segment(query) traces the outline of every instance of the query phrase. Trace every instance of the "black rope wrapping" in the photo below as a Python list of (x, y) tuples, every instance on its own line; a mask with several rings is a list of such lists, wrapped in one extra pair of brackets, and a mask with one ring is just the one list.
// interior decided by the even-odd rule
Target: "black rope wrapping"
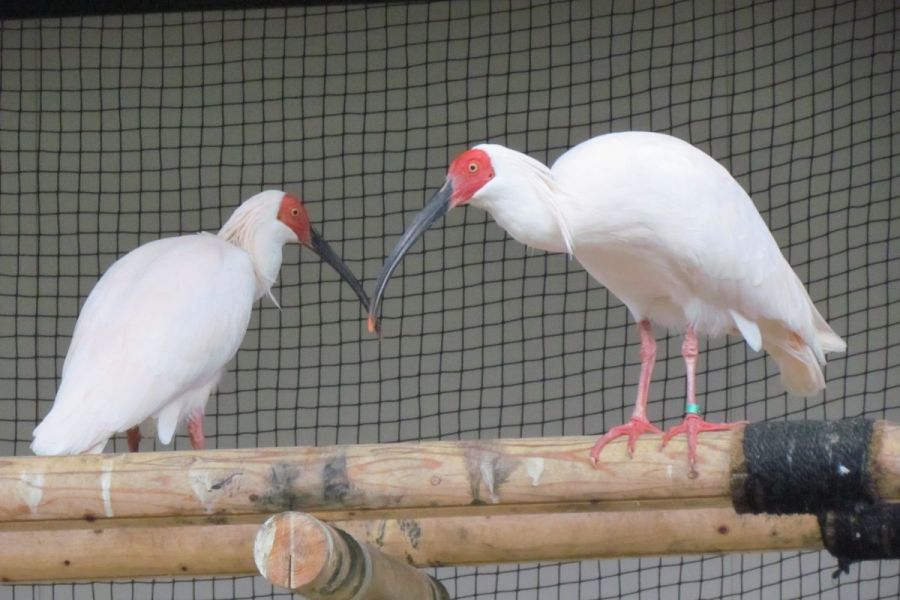
[(849, 572), (849, 566), (854, 561), (876, 559), (893, 559), (900, 558), (900, 505), (883, 503), (870, 506), (861, 506), (854, 510), (839, 512), (828, 512), (819, 516), (820, 529), (824, 545), (838, 560), (839, 569), (833, 574), (837, 578), (841, 572)]
[(862, 419), (849, 419), (833, 422), (809, 421), (752, 423), (745, 428), (742, 442), (743, 456), (732, 468), (732, 500), (737, 513), (799, 514), (819, 514), (832, 510), (848, 510), (860, 504), (873, 504), (877, 498), (868, 468), (869, 450), (874, 422)]
[(880, 502), (876, 484), (877, 468), (870, 463), (881, 444), (881, 431), (872, 421), (856, 418), (832, 422), (810, 421), (754, 423), (745, 427), (742, 443), (737, 445), (732, 460), (732, 502), (737, 513), (770, 514), (815, 514), (818, 518), (823, 545), (838, 561), (839, 567), (834, 576), (847, 572), (852, 561), (900, 558), (900, 505)]

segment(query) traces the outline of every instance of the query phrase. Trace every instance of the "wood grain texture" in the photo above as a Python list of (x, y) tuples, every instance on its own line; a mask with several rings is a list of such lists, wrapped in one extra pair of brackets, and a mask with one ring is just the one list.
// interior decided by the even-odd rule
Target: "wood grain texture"
[(632, 459), (627, 455), (623, 438), (605, 448), (600, 469), (593, 469), (587, 458), (595, 437), (580, 437), (427, 442), (348, 446), (223, 450), (58, 457), (15, 457), (0, 459), (0, 526), (29, 521), (96, 521), (120, 519), (176, 519), (185, 517), (263, 515), (294, 510), (335, 518), (366, 518), (365, 511), (401, 511), (410, 517), (435, 511), (488, 514), (501, 514), (546, 504), (562, 511), (604, 507), (633, 508), (647, 502), (679, 508), (692, 501), (729, 506), (729, 466), (732, 432), (704, 434), (700, 439), (699, 477), (690, 478), (683, 438), (674, 440), (661, 452), (659, 436), (642, 436)]
[(400, 600), (442, 600), (448, 597), (445, 589), (426, 573), (397, 558), (384, 554), (381, 550), (305, 513), (287, 512), (274, 515), (265, 522), (256, 534), (253, 553), (257, 568), (273, 585), (291, 590), (310, 600), (379, 600), (389, 598)]
[[(416, 566), (467, 565), (494, 563), (574, 560), (592, 558), (749, 552), (768, 550), (820, 549), (822, 545), (815, 516), (736, 515), (731, 508), (691, 508), (679, 510), (665, 510), (442, 517), (337, 521), (330, 523), (385, 553)], [(219, 525), (199, 524), (157, 527), (104, 527), (105, 523), (95, 523), (95, 527), (65, 530), (0, 531), (0, 582), (98, 580), (160, 576), (240, 575), (257, 573), (252, 549), (262, 521)]]
[(900, 424), (886, 421), (877, 421), (874, 426), (873, 437), (875, 438), (870, 458), (869, 471), (873, 475), (875, 488), (878, 494), (882, 499), (896, 502), (900, 500)]
[[(295, 448), (226, 450), (61, 457), (17, 457), (0, 459), (0, 581), (65, 581), (160, 576), (238, 574), (254, 573), (252, 543), (260, 524), (273, 514), (289, 511), (308, 512), (393, 556), (417, 566), (452, 565), (631, 556), (822, 548), (815, 517), (737, 516), (730, 504), (731, 462), (742, 431), (701, 434), (697, 478), (690, 476), (683, 439), (676, 439), (661, 453), (658, 436), (642, 436), (632, 459), (627, 455), (623, 438), (605, 448), (600, 469), (594, 470), (587, 459), (594, 437), (576, 437)], [(884, 501), (900, 501), (900, 425), (878, 421), (870, 455), (873, 481)]]

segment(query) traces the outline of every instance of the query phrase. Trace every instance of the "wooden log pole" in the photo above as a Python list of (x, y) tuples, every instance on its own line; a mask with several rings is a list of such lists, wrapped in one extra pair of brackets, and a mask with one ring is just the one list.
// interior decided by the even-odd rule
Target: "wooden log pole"
[[(260, 522), (273, 513), (301, 510), (329, 520), (538, 512), (731, 506), (732, 450), (740, 447), (742, 430), (701, 434), (696, 477), (689, 470), (683, 436), (677, 437), (661, 452), (659, 435), (642, 435), (631, 458), (622, 437), (605, 448), (599, 470), (592, 467), (587, 458), (595, 437), (580, 437), (454, 441), (318, 447), (167, 452), (61, 457), (0, 457), (0, 531), (33, 526), (71, 529), (77, 521), (88, 527), (99, 521), (117, 521), (122, 525), (160, 525), (183, 522), (185, 518), (205, 518), (218, 522), (228, 518), (247, 517)], [(900, 426), (876, 421), (880, 448), (873, 450), (875, 483), (884, 501), (900, 501)]]
[(286, 588), (311, 600), (380, 600), (390, 598), (398, 600), (444, 600), (449, 597), (443, 586), (428, 575), (398, 558), (389, 556), (370, 544), (358, 541), (352, 536), (305, 513), (287, 512), (272, 516), (260, 527), (255, 537), (253, 555), (258, 571), (277, 587)]
[(313, 447), (164, 452), (54, 457), (0, 457), (0, 527), (41, 520), (41, 527), (72, 527), (72, 521), (96, 522), (110, 520), (146, 519), (149, 525), (184, 517), (259, 515), (261, 520), (274, 513), (297, 510), (331, 519), (366, 518), (375, 510), (380, 517), (451, 513), (502, 514), (543, 505), (559, 511), (621, 506), (629, 508), (653, 501), (675, 508), (696, 500), (728, 507), (731, 432), (704, 434), (700, 440), (699, 477), (690, 478), (684, 440), (676, 438), (661, 452), (659, 436), (642, 436), (631, 459), (623, 441), (617, 440), (605, 448), (600, 469), (593, 469), (587, 457), (596, 437), (579, 437), (432, 442)]
[[(648, 510), (629, 513), (603, 512), (436, 517), (335, 521), (332, 525), (394, 557), (418, 567), (645, 556), (820, 549), (823, 545), (815, 516), (738, 515), (730, 508), (688, 508), (680, 510)], [(156, 526), (108, 527), (109, 520), (74, 529), (0, 531), (0, 582), (102, 580), (158, 576), (200, 576), (256, 574), (252, 547), (261, 522)]]
[(878, 421), (875, 426), (875, 434), (878, 438), (875, 454), (870, 457), (871, 463), (870, 468), (875, 476), (875, 485), (878, 494), (882, 499), (896, 501), (900, 496), (900, 470), (900, 424), (884, 421)]

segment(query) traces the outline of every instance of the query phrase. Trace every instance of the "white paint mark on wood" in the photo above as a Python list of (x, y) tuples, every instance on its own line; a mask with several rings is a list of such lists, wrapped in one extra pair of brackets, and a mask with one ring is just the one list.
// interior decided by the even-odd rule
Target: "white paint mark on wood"
[(539, 486), (540, 478), (543, 472), (545, 464), (545, 459), (542, 457), (532, 457), (526, 460), (526, 471), (530, 478), (531, 478), (532, 486)]
[(105, 515), (108, 518), (112, 518), (114, 514), (111, 502), (111, 494), (112, 472), (113, 465), (111, 460), (103, 460), (101, 467), (101, 491)]
[(42, 498), (43, 494), (44, 475), (40, 472), (23, 472), (20, 477), (23, 484), (20, 488), (20, 494), (33, 515), (35, 514)]
[(482, 478), (488, 490), (490, 497), (492, 503), (499, 503), (499, 498), (495, 492), (494, 472), (493, 465), (494, 467), (494, 462), (488, 459), (483, 459), (480, 464), (480, 469), (482, 476)]
[(197, 499), (203, 506), (206, 513), (212, 513), (215, 497), (211, 490), (212, 478), (208, 470), (202, 467), (196, 468), (189, 469), (188, 475), (192, 489)]
[(212, 513), (219, 498), (224, 495), (231, 497), (240, 486), (240, 476), (243, 475), (243, 471), (227, 470), (211, 471), (208, 467), (202, 466), (191, 467), (188, 472), (188, 478), (195, 496), (204, 508), (206, 513)]

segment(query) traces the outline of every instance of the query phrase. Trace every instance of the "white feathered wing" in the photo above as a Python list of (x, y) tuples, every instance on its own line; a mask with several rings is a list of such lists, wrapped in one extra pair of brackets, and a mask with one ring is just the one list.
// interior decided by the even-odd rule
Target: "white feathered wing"
[(826, 387), (822, 370), (826, 352), (842, 351), (847, 347), (820, 315), (747, 193), (724, 167), (700, 150), (676, 138), (655, 133), (629, 132), (596, 137), (569, 150), (553, 166), (551, 173), (567, 197), (566, 218), (575, 239), (575, 257), (600, 282), (624, 302), (637, 319), (647, 318), (676, 329), (692, 324), (700, 334), (719, 335), (737, 329), (753, 349), (765, 348), (778, 363), (786, 390), (804, 396)]
[(208, 233), (158, 240), (139, 247), (113, 264), (92, 290), (80, 314), (63, 368), (62, 381), (51, 411), (35, 430), (32, 448), (36, 454), (70, 454), (102, 451), (109, 438), (153, 416), (158, 417), (158, 436), (163, 443), (169, 443), (177, 425), (192, 409), (204, 406), (223, 371), (239, 347), (247, 329), (256, 292), (256, 279), (250, 256), (237, 246)]

